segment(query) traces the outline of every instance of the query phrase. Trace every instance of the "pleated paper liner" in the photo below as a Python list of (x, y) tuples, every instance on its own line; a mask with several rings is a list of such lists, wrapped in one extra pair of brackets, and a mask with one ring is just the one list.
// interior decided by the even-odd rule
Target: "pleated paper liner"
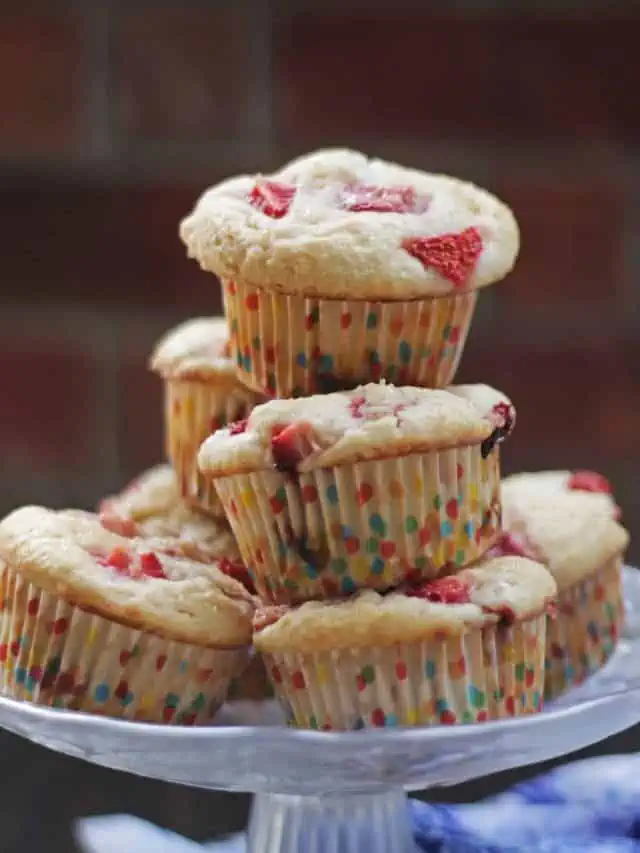
[(290, 476), (274, 470), (230, 476), (213, 480), (242, 554), (261, 599), (277, 603), (295, 603), (306, 599), (341, 597), (363, 587), (386, 589), (408, 580), (416, 582), (463, 566), (481, 557), (494, 543), (500, 525), (499, 482), (499, 451), (496, 447), (485, 460), (478, 445), (379, 460), (367, 461)]
[(306, 396), (384, 379), (395, 384), (442, 388), (452, 383), (461, 356), (475, 308), (477, 293), (473, 291), (447, 296), (406, 301), (367, 301), (308, 298), (265, 291), (238, 282), (226, 281), (224, 285), (225, 309), (229, 325), (232, 355), (236, 360), (239, 377), (248, 385), (271, 396), (284, 397)]
[(248, 648), (215, 649), (171, 641), (145, 631), (133, 629), (82, 609), (27, 581), (11, 567), (3, 565), (0, 570), (0, 688), (5, 695), (42, 705), (85, 711), (102, 715), (169, 724), (194, 725), (209, 722), (225, 699), (231, 681), (247, 664)]
[(608, 562), (591, 576), (559, 593), (557, 601), (557, 615), (549, 618), (547, 630), (547, 643), (545, 697), (548, 701), (557, 696), (566, 689), (583, 681), (603, 666), (614, 652), (624, 623), (624, 607), (621, 576), (621, 558), (618, 556)]
[(217, 517), (223, 517), (224, 513), (214, 489), (204, 481), (197, 469), (197, 455), (201, 444), (211, 433), (229, 423), (246, 417), (253, 407), (255, 395), (248, 390), (236, 389), (232, 386), (208, 383), (196, 380), (169, 380), (165, 384), (165, 414), (167, 453), (177, 474), (183, 498), (193, 506)]
[(365, 648), (340, 649), (310, 653), (285, 652), (264, 654), (265, 663), (279, 701), (290, 725), (302, 728), (325, 730), (351, 730), (369, 727), (414, 726), (481, 722), (494, 719), (534, 713), (541, 709), (544, 685), (545, 615), (508, 625), (493, 625), (471, 629), (459, 636), (438, 636), (422, 642)]

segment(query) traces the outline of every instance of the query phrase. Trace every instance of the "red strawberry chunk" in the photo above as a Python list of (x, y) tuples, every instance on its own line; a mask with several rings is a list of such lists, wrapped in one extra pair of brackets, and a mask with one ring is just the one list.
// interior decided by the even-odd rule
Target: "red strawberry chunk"
[(449, 576), (433, 580), (411, 588), (407, 591), (407, 595), (414, 597), (423, 598), (436, 603), (455, 604), (462, 604), (471, 602), (470, 595), (469, 586), (459, 578), (454, 576)]
[(106, 558), (105, 563), (108, 566), (114, 569), (119, 573), (124, 574), (129, 574), (132, 559), (132, 555), (124, 548), (120, 547), (115, 547)]
[(360, 419), (364, 417), (363, 408), (366, 404), (366, 398), (363, 396), (358, 396), (351, 399), (348, 405), (351, 414), (354, 419)]
[(229, 426), (229, 434), (232, 435), (242, 434), (246, 431), (248, 424), (248, 419), (244, 419), (233, 423)]
[(344, 187), (339, 204), (344, 208), (353, 212), (372, 212), (421, 213), (426, 211), (429, 203), (429, 198), (424, 196), (417, 196), (414, 189), (409, 186), (400, 186), (382, 187), (373, 185), (355, 184)]
[(608, 494), (612, 494), (612, 486), (605, 477), (595, 472), (585, 470), (583, 471), (576, 471), (571, 474), (567, 483), (567, 489), (572, 490), (583, 491)]
[(514, 406), (506, 401), (503, 401), (493, 406), (491, 411), (491, 415), (497, 427), (508, 432), (512, 430), (515, 423), (516, 414)]
[(281, 427), (274, 427), (271, 442), (271, 447), (274, 464), (277, 469), (284, 472), (295, 472), (300, 461), (310, 455), (313, 450), (310, 439), (311, 428), (308, 424), (296, 423)]
[(272, 218), (277, 219), (284, 217), (288, 212), (292, 201), (296, 192), (296, 187), (291, 185), (265, 180), (257, 183), (251, 191), (249, 195), (249, 200), (252, 205), (260, 210), (266, 215)]
[(157, 556), (154, 553), (149, 552), (140, 554), (140, 571), (143, 576), (156, 578), (167, 579), (167, 577)]
[(480, 234), (476, 228), (470, 227), (459, 233), (446, 234), (433, 237), (418, 237), (408, 238), (403, 241), (402, 246), (407, 252), (418, 260), (426, 267), (432, 267), (456, 286), (460, 287), (465, 285), (474, 270), (483, 248), (483, 242)]
[(255, 588), (250, 575), (246, 567), (239, 561), (223, 557), (219, 562), (218, 567), (221, 572), (239, 582), (251, 593), (255, 595)]

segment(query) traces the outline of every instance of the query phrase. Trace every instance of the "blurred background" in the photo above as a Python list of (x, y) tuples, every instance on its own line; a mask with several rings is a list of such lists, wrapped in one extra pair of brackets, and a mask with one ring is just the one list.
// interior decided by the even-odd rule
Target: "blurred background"
[[(25, 502), (88, 507), (162, 456), (161, 387), (145, 368), (149, 351), (160, 332), (188, 316), (220, 310), (217, 282), (184, 257), (176, 226), (204, 187), (237, 171), (271, 170), (287, 158), (320, 145), (347, 145), (433, 171), (451, 172), (494, 190), (513, 206), (522, 228), (523, 254), (509, 281), (483, 292), (460, 374), (461, 381), (487, 381), (510, 394), (518, 409), (518, 428), (503, 453), (506, 470), (560, 466), (597, 468), (612, 480), (633, 536), (640, 539), (640, 453), (640, 289), (640, 112), (638, 108), (640, 3), (596, 0), (422, 2), (418, 0), (231, 0), (36, 2), (3, 5), (0, 14), (0, 245), (3, 269), (0, 290), (0, 452), (1, 456), (0, 511)], [(76, 815), (125, 809), (199, 838), (243, 825), (246, 799), (206, 794), (99, 770), (1, 735), (5, 774), (0, 851), (71, 851), (70, 820)], [(512, 780), (505, 775), (442, 795), (472, 798)], [(603, 750), (636, 749), (640, 741), (635, 731), (604, 745)], [(640, 546), (633, 544), (630, 557), (640, 561)]]

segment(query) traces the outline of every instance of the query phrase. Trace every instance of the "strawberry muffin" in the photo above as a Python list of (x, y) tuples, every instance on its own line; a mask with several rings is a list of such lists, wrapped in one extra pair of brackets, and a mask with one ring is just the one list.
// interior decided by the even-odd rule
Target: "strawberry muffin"
[(3, 693), (45, 705), (155, 722), (193, 724), (209, 721), (225, 697), (231, 681), (246, 665), (250, 646), (253, 600), (244, 587), (218, 570), (215, 564), (206, 564), (156, 551), (152, 539), (125, 538), (106, 530), (94, 514), (71, 511), (56, 512), (39, 507), (24, 507), (0, 521), (0, 681)]
[(478, 559), (493, 544), (499, 530), (499, 442), (511, 432), (516, 414), (508, 398), (487, 386), (462, 386), (441, 390), (396, 387), (382, 383), (310, 398), (272, 401), (255, 408), (248, 418), (216, 433), (203, 444), (198, 460), (203, 477), (213, 480), (241, 552), (260, 596), (275, 603), (290, 603), (312, 598), (339, 597), (362, 587), (386, 589), (410, 579), (430, 578)]
[(502, 482), (506, 483), (510, 492), (518, 494), (538, 495), (542, 497), (546, 494), (561, 492), (587, 492), (598, 496), (593, 502), (597, 502), (618, 521), (622, 512), (616, 503), (610, 483), (604, 476), (596, 472), (587, 470), (554, 470), (550, 471), (524, 472), (512, 475)]
[[(618, 513), (608, 482), (599, 475), (581, 473), (578, 479), (571, 475), (563, 479), (564, 485), (552, 487), (554, 476), (520, 474), (506, 479), (502, 485), (503, 533), (491, 553), (523, 555), (538, 560), (548, 566), (558, 585), (557, 614), (549, 620), (547, 631), (546, 698), (551, 699), (597, 670), (607, 661), (615, 649), (624, 618), (621, 572), (623, 558), (628, 542), (628, 533), (615, 519)], [(589, 489), (575, 488), (575, 482), (588, 485)]]
[(190, 256), (222, 280), (233, 355), (242, 380), (264, 394), (281, 397), (305, 396), (383, 379), (399, 384), (442, 388), (453, 380), (472, 319), (478, 290), (505, 277), (514, 265), (519, 249), (519, 229), (509, 208), (488, 192), (453, 178), (409, 169), (347, 150), (328, 150), (301, 157), (270, 176), (252, 175), (228, 180), (208, 190), (181, 224), (180, 233)]
[(540, 711), (543, 696), (546, 612), (557, 590), (552, 577), (542, 565), (520, 557), (491, 559), (453, 575), (383, 594), (367, 589), (342, 602), (307, 602), (294, 609), (283, 605), (266, 607), (256, 612), (254, 623), (254, 643), (264, 657), (266, 666), (289, 723), (302, 728), (347, 730), (375, 726), (407, 726), (477, 722)]
[[(255, 593), (252, 581), (241, 560), (234, 537), (225, 521), (213, 518), (189, 507), (180, 496), (176, 475), (169, 465), (161, 465), (147, 471), (135, 480), (119, 495), (102, 500), (99, 509), (100, 520), (107, 529), (126, 537), (153, 538), (155, 549), (169, 555), (182, 556), (205, 563), (215, 563), (219, 570), (241, 582), (251, 593)], [(249, 667), (231, 684), (229, 698), (258, 700), (270, 697), (272, 693), (260, 656), (253, 655)]]
[(124, 537), (154, 538), (155, 546), (168, 555), (183, 556), (205, 563), (216, 562), (219, 569), (240, 581), (253, 593), (251, 580), (241, 561), (235, 539), (225, 519), (215, 519), (187, 505), (180, 495), (177, 477), (169, 465), (159, 465), (145, 472), (129, 484), (119, 495), (105, 498), (98, 507), (99, 517), (104, 527)]
[(165, 386), (165, 425), (167, 453), (177, 473), (182, 496), (191, 504), (201, 507), (206, 506), (207, 512), (219, 516), (223, 514), (214, 494), (203, 494), (204, 485), (197, 475), (196, 458), (200, 444), (211, 433), (230, 422), (245, 416), (260, 398), (237, 380), (233, 362), (229, 355), (229, 344), (226, 324), (224, 318), (199, 318), (188, 321), (168, 333), (157, 345), (151, 359), (151, 368), (163, 378)]

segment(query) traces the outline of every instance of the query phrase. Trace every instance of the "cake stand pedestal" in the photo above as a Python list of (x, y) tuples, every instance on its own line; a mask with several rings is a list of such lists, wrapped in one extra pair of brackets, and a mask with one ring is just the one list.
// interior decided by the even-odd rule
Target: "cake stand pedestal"
[(405, 791), (455, 784), (495, 772), (551, 759), (593, 744), (640, 722), (640, 573), (630, 568), (624, 570), (627, 629), (612, 660), (599, 672), (536, 715), (481, 724), (444, 727), (368, 730), (340, 734), (287, 729), (274, 702), (227, 704), (211, 727), (189, 729), (130, 722), (41, 707), (0, 696), (0, 725), (43, 746), (114, 769), (180, 784), (210, 789), (255, 793), (248, 835), (248, 853), (407, 853), (414, 850)]

